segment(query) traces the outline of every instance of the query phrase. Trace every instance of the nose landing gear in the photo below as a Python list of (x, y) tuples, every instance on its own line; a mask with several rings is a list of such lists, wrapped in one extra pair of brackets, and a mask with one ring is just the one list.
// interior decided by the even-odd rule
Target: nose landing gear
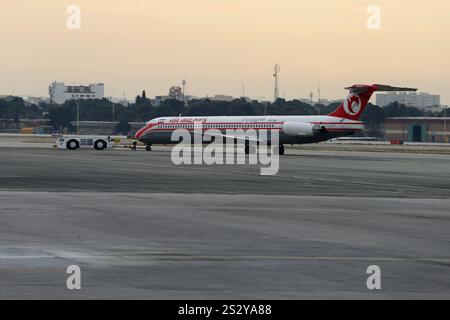
[(147, 145), (146, 147), (146, 151), (151, 151), (152, 149), (151, 145)]

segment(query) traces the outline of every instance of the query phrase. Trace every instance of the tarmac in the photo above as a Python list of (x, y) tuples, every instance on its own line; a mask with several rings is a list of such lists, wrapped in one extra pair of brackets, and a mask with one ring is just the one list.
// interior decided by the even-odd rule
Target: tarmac
[[(277, 176), (261, 176), (258, 165), (173, 165), (168, 148), (155, 148), (153, 152), (121, 150), (94, 151), (88, 150), (69, 151), (46, 148), (14, 148), (0, 145), (0, 299), (102, 298), (111, 299), (333, 299), (345, 298), (366, 299), (450, 299), (450, 164), (448, 156), (437, 154), (369, 152), (288, 149), (280, 161), (280, 170)], [(70, 264), (81, 267), (81, 290), (68, 290), (66, 269)], [(381, 290), (368, 290), (366, 283), (368, 278), (367, 267), (377, 265), (381, 270)]]

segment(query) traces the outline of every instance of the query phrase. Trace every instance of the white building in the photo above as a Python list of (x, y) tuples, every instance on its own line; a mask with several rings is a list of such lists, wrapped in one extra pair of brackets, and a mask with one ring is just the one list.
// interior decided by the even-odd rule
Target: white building
[(392, 103), (397, 102), (407, 106), (411, 106), (423, 109), (433, 107), (440, 106), (440, 96), (426, 93), (404, 92), (389, 92), (391, 93), (379, 94), (376, 95), (376, 104), (381, 107), (383, 107)]
[(63, 104), (66, 100), (89, 99), (104, 99), (104, 84), (102, 83), (86, 85), (71, 85), (67, 86), (62, 82), (53, 82), (49, 87), (50, 103)]

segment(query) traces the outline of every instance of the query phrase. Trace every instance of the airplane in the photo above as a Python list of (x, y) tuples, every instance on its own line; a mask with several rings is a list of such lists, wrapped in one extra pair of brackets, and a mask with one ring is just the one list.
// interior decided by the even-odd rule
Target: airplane
[[(150, 152), (152, 144), (175, 144), (180, 142), (171, 140), (173, 131), (179, 129), (188, 130), (193, 136), (196, 123), (201, 123), (201, 130), (205, 136), (210, 129), (219, 130), (223, 138), (233, 138), (237, 140), (243, 137), (228, 134), (234, 130), (247, 130), (251, 129), (272, 131), (276, 129), (279, 133), (279, 146), (277, 152), (281, 155), (285, 153), (284, 144), (304, 144), (321, 142), (339, 137), (348, 136), (364, 129), (364, 124), (359, 120), (369, 100), (374, 92), (401, 91), (418, 91), (414, 88), (394, 87), (380, 84), (366, 85), (360, 84), (345, 88), (349, 90), (349, 94), (336, 110), (327, 115), (299, 116), (292, 115), (244, 116), (171, 117), (161, 117), (150, 120), (136, 133), (135, 138), (146, 145), (146, 150)], [(249, 153), (248, 140), (245, 140), (245, 153)]]

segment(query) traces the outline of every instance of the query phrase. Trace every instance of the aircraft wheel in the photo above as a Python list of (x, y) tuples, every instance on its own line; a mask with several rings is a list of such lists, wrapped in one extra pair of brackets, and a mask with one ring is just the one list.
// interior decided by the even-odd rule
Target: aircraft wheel
[(285, 150), (283, 145), (280, 145), (279, 148), (279, 155), (284, 155), (285, 151)]
[(273, 154), (284, 155), (285, 151), (284, 147), (283, 145), (279, 145), (279, 146), (274, 148), (273, 152), (275, 153)]
[(150, 145), (147, 145), (146, 147), (146, 151), (151, 151), (152, 149)]

